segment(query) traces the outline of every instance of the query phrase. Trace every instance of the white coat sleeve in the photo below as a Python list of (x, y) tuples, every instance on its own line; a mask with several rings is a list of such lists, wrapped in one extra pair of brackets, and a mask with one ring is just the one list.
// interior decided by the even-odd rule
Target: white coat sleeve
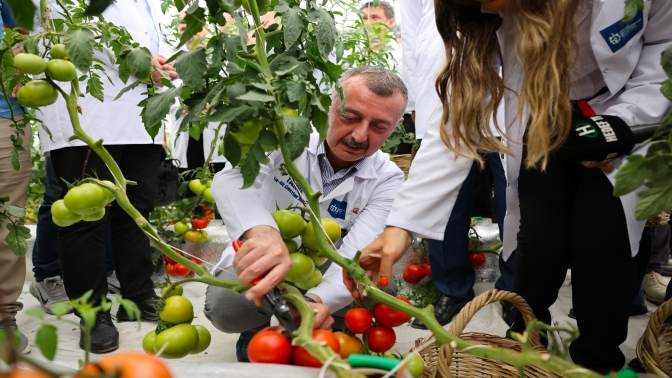
[(265, 225), (278, 229), (277, 225), (260, 197), (260, 191), (262, 184), (271, 172), (277, 171), (280, 164), (284, 161), (279, 151), (274, 151), (269, 155), (270, 161), (267, 165), (262, 165), (253, 185), (245, 190), (241, 189), (243, 185), (243, 178), (239, 167), (232, 168), (229, 164), (214, 177), (211, 190), (216, 202), (217, 208), (227, 228), (228, 233), (232, 240), (239, 239), (244, 232), (256, 226)]
[(642, 37), (644, 44), (637, 64), (625, 86), (618, 95), (601, 104), (594, 101), (590, 102), (597, 114), (612, 115), (618, 116), (630, 126), (659, 123), (670, 111), (672, 104), (663, 95), (660, 91), (663, 81), (668, 78), (661, 65), (661, 54), (672, 45), (672, 1), (666, 0), (652, 0), (648, 23)]
[[(385, 222), (395, 197), (404, 180), (404, 175), (399, 169), (389, 173), (389, 177), (378, 184), (371, 197), (345, 237), (339, 251), (342, 256), (352, 259), (358, 250), (365, 247), (378, 237), (384, 229)], [(341, 267), (332, 263), (323, 278), (323, 282), (313, 289), (308, 290), (308, 294), (315, 294), (327, 305), (332, 313), (345, 307), (351, 303), (353, 299), (350, 293), (344, 286)]]
[(441, 122), (430, 122), (429, 127), (424, 137), (420, 148), (411, 165), (408, 179), (402, 186), (396, 197), (391, 211), (386, 223), (389, 226), (396, 226), (415, 233), (419, 237), (443, 241), (445, 228), (455, 203), (462, 184), (468, 175), (474, 160), (458, 156), (443, 143), (440, 134)]
[(417, 82), (415, 74), (417, 69), (416, 51), (416, 40), (418, 35), (418, 31), (422, 17), (423, 6), (421, 1), (413, 0), (402, 0), (400, 5), (401, 7), (401, 15), (402, 23), (401, 27), (402, 43), (402, 64), (403, 70), (402, 75), (407, 86), (409, 102), (408, 101), (407, 111), (415, 111), (416, 92), (415, 83)]

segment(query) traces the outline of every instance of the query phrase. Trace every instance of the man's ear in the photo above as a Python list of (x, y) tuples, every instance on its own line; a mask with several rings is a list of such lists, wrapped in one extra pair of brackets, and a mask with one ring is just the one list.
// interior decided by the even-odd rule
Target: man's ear
[(388, 18), (387, 24), (390, 29), (395, 25), (395, 20), (394, 18), (390, 18), (389, 20)]

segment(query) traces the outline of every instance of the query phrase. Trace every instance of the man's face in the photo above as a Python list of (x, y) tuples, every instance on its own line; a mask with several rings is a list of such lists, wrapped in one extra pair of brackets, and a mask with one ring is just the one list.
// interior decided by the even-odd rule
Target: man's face
[(393, 17), (388, 19), (385, 15), (385, 10), (381, 7), (375, 8), (371, 7), (367, 7), (362, 10), (364, 12), (363, 19), (366, 24), (384, 23), (391, 29), (394, 25), (395, 21)]
[(489, 10), (492, 11), (496, 12), (504, 10), (508, 8), (510, 0), (474, 0), (481, 3), (482, 3), (483, 6)]
[(326, 140), (328, 147), (328, 157), (333, 166), (339, 166), (346, 167), (359, 160), (372, 155), (381, 147), (397, 125), (404, 120), (398, 116), (404, 111), (404, 99), (401, 92), (396, 93), (389, 97), (382, 97), (375, 94), (367, 88), (363, 76), (355, 76), (345, 81), (342, 85), (345, 98), (345, 113), (340, 112), (341, 102), (337, 95), (329, 110), (329, 127)]

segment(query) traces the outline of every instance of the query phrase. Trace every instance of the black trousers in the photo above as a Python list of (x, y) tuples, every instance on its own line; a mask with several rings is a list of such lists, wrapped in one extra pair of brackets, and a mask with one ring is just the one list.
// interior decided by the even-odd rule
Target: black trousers
[[(121, 285), (122, 297), (139, 302), (154, 295), (153, 284), (151, 280), (152, 270), (151, 252), (148, 239), (130, 216), (114, 201), (107, 209), (105, 217), (95, 222), (79, 222), (69, 227), (61, 227), (58, 234), (59, 252), (65, 288), (68, 297), (72, 299), (80, 297), (88, 290), (94, 290), (90, 299), (96, 303), (108, 293), (105, 268), (105, 246), (103, 232), (106, 223), (110, 217), (110, 224), (112, 255), (117, 277)], [(132, 203), (146, 219), (154, 207), (157, 173), (162, 149), (161, 145), (111, 145), (106, 147), (119, 166), (126, 179), (137, 182), (137, 185), (127, 185), (127, 195)], [(51, 156), (55, 172), (58, 177), (71, 182), (82, 178), (82, 173), (89, 146), (69, 147), (52, 151)], [(84, 171), (87, 176), (96, 176), (101, 179), (112, 180), (112, 175), (100, 157), (92, 151), (89, 157)], [(62, 192), (59, 198), (63, 198), (67, 192), (67, 186), (61, 181)]]
[[(581, 336), (570, 347), (570, 355), (575, 363), (602, 373), (621, 370), (626, 360), (618, 346), (626, 340), (629, 308), (641, 282), (637, 282), (637, 263), (632, 257), (624, 211), (619, 198), (612, 196), (613, 186), (601, 170), (586, 168), (579, 164), (567, 164), (552, 158), (545, 172), (534, 169), (526, 169), (523, 162), (518, 181), (521, 219), (515, 263), (515, 289), (529, 304), (537, 318), (550, 325), (551, 319), (549, 308), (556, 300), (570, 264), (572, 271), (572, 286), (573, 306)], [(523, 324), (520, 315), (516, 325)]]

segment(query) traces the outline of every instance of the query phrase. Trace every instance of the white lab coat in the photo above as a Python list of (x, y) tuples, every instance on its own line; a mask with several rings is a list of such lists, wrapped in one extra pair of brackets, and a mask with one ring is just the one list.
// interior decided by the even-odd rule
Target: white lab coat
[[(624, 17), (624, 7), (622, 0), (593, 0), (590, 44), (609, 91), (589, 102), (598, 114), (621, 116), (630, 126), (660, 122), (672, 110), (672, 105), (660, 92), (661, 83), (666, 77), (660, 65), (661, 53), (672, 45), (672, 1), (662, 0), (646, 0), (643, 15), (643, 27), (625, 46), (614, 52), (600, 32), (617, 23)], [(410, 169), (409, 180), (405, 182), (398, 194), (386, 224), (406, 229), (428, 238), (442, 240), (445, 228), (460, 188), (472, 165), (472, 160), (457, 156), (444, 145), (440, 137), (440, 125), (433, 125), (428, 131)], [(514, 154), (503, 159), (507, 180), (507, 212), (504, 225), (504, 253), (507, 258), (516, 247), (520, 218), (517, 182), (521, 165), (522, 139), (525, 129), (525, 123), (516, 118), (517, 96), (507, 88), (503, 105), (508, 135), (514, 142), (509, 145)], [(635, 220), (634, 211), (638, 197), (635, 192), (621, 197), (626, 216), (632, 253), (636, 255), (640, 238), (645, 222)], [(520, 87), (521, 77), (520, 67), (505, 63), (505, 85), (514, 90)], [(502, 51), (511, 47), (503, 45), (506, 37), (499, 30), (498, 34)], [(618, 169), (607, 175), (613, 184)], [(617, 168), (623, 163), (625, 156), (614, 161)], [(644, 153), (647, 147), (639, 147), (632, 153)]]
[[(95, 57), (105, 62), (105, 72), (112, 81), (113, 85), (98, 71), (104, 86), (104, 103), (89, 95), (79, 99), (83, 114), (79, 115), (81, 124), (85, 132), (94, 139), (103, 139), (105, 145), (138, 144), (163, 144), (164, 140), (163, 127), (153, 140), (146, 131), (140, 115), (142, 109), (137, 104), (147, 97), (147, 86), (143, 84), (125, 94), (117, 100), (112, 101), (126, 85), (119, 79), (118, 66), (110, 64), (107, 54), (96, 51)], [(119, 26), (125, 27), (136, 43), (149, 48), (150, 40), (147, 29), (154, 26), (160, 31), (159, 23), (161, 11), (157, 0), (150, 1), (155, 26), (147, 19), (144, 1), (118, 0), (110, 5), (103, 14), (105, 20)], [(79, 140), (67, 141), (74, 134), (64, 99), (60, 96), (55, 104), (37, 110), (37, 117), (42, 120), (53, 136), (53, 141), (41, 126), (39, 130), (43, 152), (71, 146), (81, 146), (85, 144)], [(160, 43), (160, 54), (170, 56), (172, 51), (168, 45)], [(58, 6), (54, 0), (49, 1), (53, 17), (58, 17)], [(84, 81), (79, 84), (84, 93), (88, 81)], [(136, 78), (130, 77), (127, 84), (134, 82)], [(163, 40), (160, 34), (158, 39)]]
[[(340, 254), (352, 259), (356, 252), (370, 243), (384, 230), (384, 224), (395, 196), (404, 179), (403, 173), (389, 158), (388, 154), (378, 151), (366, 159), (358, 171), (342, 183), (329, 194), (320, 198), (321, 216), (325, 218), (329, 217), (337, 221), (347, 235), (339, 241), (336, 246)], [(256, 226), (265, 225), (278, 228), (270, 213), (293, 205), (303, 205), (298, 187), (290, 177), (281, 173), (280, 168), (284, 161), (279, 151), (274, 151), (270, 156), (270, 163), (261, 167), (261, 171), (252, 187), (241, 191), (243, 180), (239, 168), (227, 167), (215, 175), (212, 187), (212, 192), (231, 239), (238, 239), (246, 231)], [(325, 274), (322, 283), (308, 292), (318, 295), (325, 304), (334, 312), (348, 305), (353, 300), (342, 280), (342, 268), (333, 263)], [(315, 132), (311, 137), (310, 145), (295, 162), (302, 175), (306, 177), (313, 189), (317, 191), (322, 191), (322, 179), (321, 170), (316, 154), (319, 138)], [(234, 252), (231, 246), (224, 251), (218, 267), (225, 268), (232, 265)]]
[[(180, 126), (185, 116), (180, 113), (176, 120), (175, 115), (181, 108), (177, 101), (176, 104), (171, 107), (169, 117), (169, 124), (172, 136), (174, 140), (172, 153), (172, 157), (180, 162), (179, 168), (188, 168), (187, 151), (190, 137), (188, 132), (179, 132)], [(216, 130), (220, 122), (211, 122), (203, 131), (200, 140), (203, 145), (204, 158), (207, 159), (210, 151), (211, 145), (214, 140)], [(217, 145), (211, 159), (211, 163), (224, 163), (228, 160), (222, 155), (219, 155), (219, 146)], [(226, 130), (226, 125), (222, 125), (219, 133), (220, 141)]]

